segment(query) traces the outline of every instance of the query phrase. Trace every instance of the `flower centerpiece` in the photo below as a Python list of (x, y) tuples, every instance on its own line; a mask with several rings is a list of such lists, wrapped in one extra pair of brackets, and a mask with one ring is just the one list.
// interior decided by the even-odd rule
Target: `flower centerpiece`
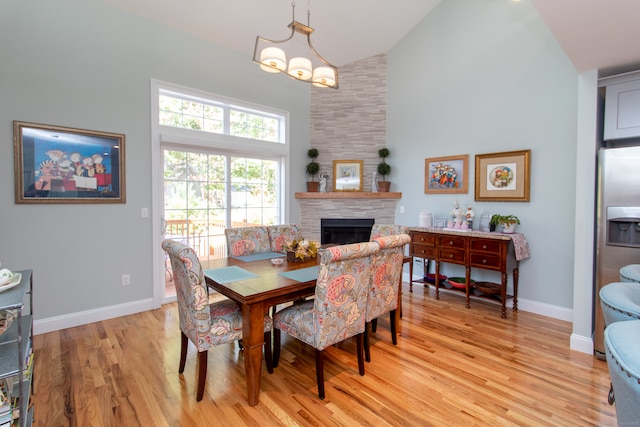
[(288, 241), (282, 246), (286, 251), (287, 257), (287, 261), (292, 262), (300, 262), (317, 256), (318, 248), (318, 243), (314, 241), (308, 240), (303, 238), (298, 240)]

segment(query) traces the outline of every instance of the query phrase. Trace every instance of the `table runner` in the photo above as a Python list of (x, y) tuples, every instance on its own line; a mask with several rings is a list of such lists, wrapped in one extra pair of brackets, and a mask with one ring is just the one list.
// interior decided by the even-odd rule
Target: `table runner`
[(314, 266), (310, 267), (286, 272), (278, 273), (282, 276), (294, 280), (298, 282), (307, 282), (312, 280), (317, 279), (318, 271), (318, 266)]
[(530, 257), (530, 255), (528, 243), (523, 234), (519, 233), (514, 233), (510, 235), (512, 240), (514, 244), (515, 256), (518, 261), (525, 259)]
[(284, 257), (286, 254), (275, 252), (266, 252), (264, 253), (258, 253), (250, 255), (240, 256), (234, 256), (233, 258), (237, 259), (244, 262), (248, 262), (268, 259)]
[(212, 279), (216, 282), (221, 284), (253, 278), (259, 277), (259, 276), (246, 270), (236, 266), (230, 266), (214, 269), (205, 270), (204, 273), (206, 276)]

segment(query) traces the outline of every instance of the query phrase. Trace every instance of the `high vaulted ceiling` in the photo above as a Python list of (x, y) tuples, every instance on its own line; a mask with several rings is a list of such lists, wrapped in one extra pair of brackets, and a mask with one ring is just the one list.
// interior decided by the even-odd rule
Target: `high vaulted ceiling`
[[(640, 17), (640, 0), (519, 0), (492, 0), (513, 3), (513, 7), (528, 1), (533, 3), (576, 68), (580, 72), (598, 68), (604, 76), (640, 68), (640, 26), (637, 22)], [(310, 26), (316, 29), (311, 37), (316, 50), (335, 65), (340, 66), (388, 51), (413, 27), (444, 0), (317, 0), (311, 3)], [(287, 26), (292, 20), (292, 0), (104, 0), (108, 3), (251, 56), (257, 34), (275, 40), (289, 37)], [(306, 25), (308, 2), (296, 2), (295, 19)]]

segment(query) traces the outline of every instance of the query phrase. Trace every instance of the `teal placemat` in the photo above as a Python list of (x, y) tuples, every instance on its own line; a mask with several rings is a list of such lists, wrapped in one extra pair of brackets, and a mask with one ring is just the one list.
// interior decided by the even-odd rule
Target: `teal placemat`
[(284, 257), (286, 254), (275, 252), (268, 252), (264, 253), (259, 253), (250, 255), (242, 256), (234, 256), (233, 258), (246, 262), (262, 260), (275, 258)]
[(278, 273), (282, 276), (299, 282), (306, 282), (317, 279), (318, 271), (318, 266), (310, 267), (286, 272)]
[(221, 284), (231, 282), (243, 280), (253, 278), (259, 277), (259, 276), (239, 267), (235, 266), (230, 266), (221, 268), (205, 270), (204, 273), (206, 276), (212, 279), (216, 282)]

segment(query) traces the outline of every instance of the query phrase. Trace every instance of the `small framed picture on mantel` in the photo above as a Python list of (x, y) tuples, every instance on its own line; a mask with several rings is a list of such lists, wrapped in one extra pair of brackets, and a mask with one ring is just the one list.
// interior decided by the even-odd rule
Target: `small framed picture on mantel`
[(343, 191), (356, 191), (361, 192), (363, 188), (363, 160), (333, 160), (334, 174), (334, 191), (338, 192)]

